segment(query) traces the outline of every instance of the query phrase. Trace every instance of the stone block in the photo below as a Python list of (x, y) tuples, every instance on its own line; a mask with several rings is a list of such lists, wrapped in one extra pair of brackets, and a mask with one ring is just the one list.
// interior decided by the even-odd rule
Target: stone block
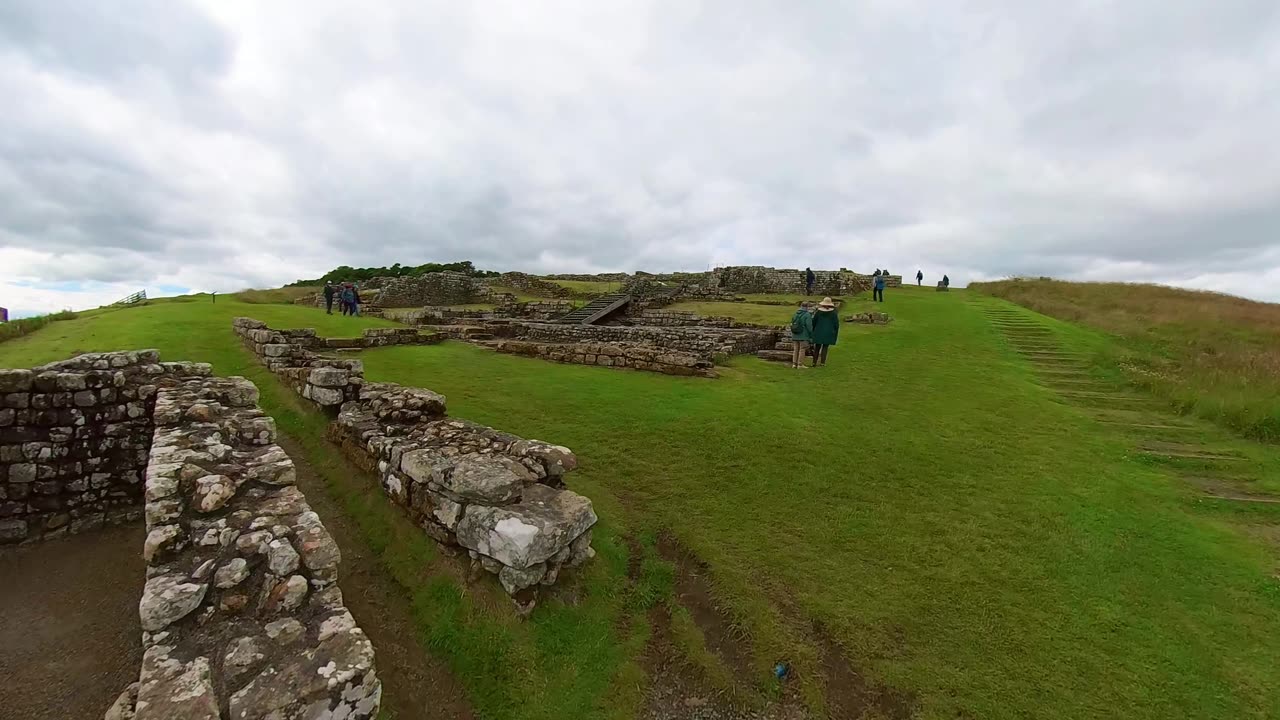
[(26, 520), (20, 519), (0, 519), (0, 544), (4, 544), (20, 542), (26, 539), (28, 535), (28, 524)]
[(25, 393), (30, 391), (33, 386), (33, 374), (30, 370), (20, 369), (0, 369), (0, 394), (17, 393)]
[(310, 384), (324, 388), (342, 388), (346, 386), (349, 380), (350, 374), (345, 370), (337, 368), (325, 367), (312, 369), (307, 380)]

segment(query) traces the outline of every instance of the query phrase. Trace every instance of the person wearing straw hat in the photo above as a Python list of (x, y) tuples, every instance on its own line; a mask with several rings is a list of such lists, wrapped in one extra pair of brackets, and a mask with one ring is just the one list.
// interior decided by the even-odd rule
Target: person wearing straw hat
[(839, 328), (839, 320), (835, 305), (831, 297), (825, 297), (817, 306), (817, 311), (813, 320), (812, 342), (814, 346), (813, 359), (814, 367), (826, 365), (829, 347), (837, 343)]
[(804, 301), (791, 319), (791, 330), (793, 351), (791, 368), (804, 368), (803, 359), (812, 340), (813, 326), (813, 317), (810, 311), (810, 302)]

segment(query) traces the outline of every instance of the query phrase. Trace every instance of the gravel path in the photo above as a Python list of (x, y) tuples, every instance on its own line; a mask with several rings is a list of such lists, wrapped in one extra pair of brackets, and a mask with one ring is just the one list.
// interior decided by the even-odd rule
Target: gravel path
[(99, 719), (125, 686), (136, 680), (141, 660), (141, 634), (137, 608), (144, 581), (144, 564), (140, 556), (144, 535), (140, 523), (129, 527), (113, 527), (26, 546), (0, 549), (0, 676), (3, 687), (0, 717), (5, 720)]

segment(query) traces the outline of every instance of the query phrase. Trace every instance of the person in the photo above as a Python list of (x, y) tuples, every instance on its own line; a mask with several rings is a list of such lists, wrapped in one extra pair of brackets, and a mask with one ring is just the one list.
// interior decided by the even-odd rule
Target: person
[(922, 270), (918, 270), (916, 277), (918, 286), (921, 286), (923, 278), (923, 275)]
[(829, 347), (837, 343), (839, 328), (839, 320), (835, 305), (831, 297), (825, 297), (817, 306), (817, 311), (813, 318), (812, 342), (814, 343), (813, 366), (825, 366), (827, 359)]
[(815, 274), (808, 266), (806, 269), (806, 295), (811, 295), (815, 281)]
[(802, 363), (813, 335), (813, 317), (809, 310), (809, 302), (805, 301), (792, 317), (791, 326), (793, 350), (792, 357), (792, 368), (804, 368)]
[(949, 289), (949, 278), (948, 276), (944, 274), (943, 281), (943, 283), (944, 287), (948, 287)]
[(352, 288), (351, 311), (351, 316), (359, 316), (361, 300), (359, 293), (359, 288), (357, 283)]
[(336, 291), (331, 282), (326, 282), (323, 291), (323, 295), (326, 307), (327, 314), (332, 315), (332, 308), (336, 292)]
[(345, 283), (341, 292), (341, 311), (344, 316), (352, 313), (354, 298), (354, 292), (350, 283)]
[(873, 282), (873, 301), (883, 302), (883, 295), (885, 284), (885, 275), (875, 275)]
[(873, 274), (873, 277), (878, 277), (882, 274), (879, 268), (876, 268)]

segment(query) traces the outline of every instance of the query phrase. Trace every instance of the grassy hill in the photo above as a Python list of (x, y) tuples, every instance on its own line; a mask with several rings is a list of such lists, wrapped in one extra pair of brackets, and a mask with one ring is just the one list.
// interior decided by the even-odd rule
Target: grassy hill
[[(209, 360), (221, 374), (246, 374), (263, 389), (262, 405), (300, 445), (325, 482), (307, 493), (327, 492), (360, 530), (362, 546), (410, 603), (419, 641), (456, 673), (478, 718), (647, 718), (648, 687), (693, 679), (743, 708), (780, 700), (836, 717), (963, 717), (1262, 718), (1280, 716), (1280, 587), (1277, 583), (1278, 505), (1212, 499), (1183, 479), (1181, 461), (1135, 451), (1134, 440), (1048, 384), (1002, 328), (1023, 328), (1089, 358), (1134, 352), (1127, 341), (962, 291), (946, 294), (902, 288), (877, 307), (895, 316), (889, 327), (844, 326), (827, 368), (799, 371), (749, 358), (735, 358), (717, 381), (552, 364), (458, 343), (364, 351), (368, 378), (425, 386), (448, 395), (451, 414), (571, 447), (582, 461), (569, 486), (592, 498), (602, 519), (595, 544), (601, 555), (573, 582), (553, 593), (528, 622), (517, 622), (491, 583), (465, 584), (464, 574), (318, 436), (325, 423), (249, 357), (230, 330), (231, 317), (247, 314), (278, 327), (315, 327), (328, 336), (389, 321), (344, 318), (301, 306), (243, 303), (234, 298), (158, 304), (66, 320), (0, 345), (0, 366), (28, 366), (88, 351), (156, 346), (166, 359)], [(1263, 491), (1280, 492), (1280, 449), (1221, 434), (1209, 423), (1189, 423), (1187, 432), (1213, 441)], [(656, 637), (665, 637), (681, 664), (662, 670), (651, 661)], [(689, 573), (705, 579), (713, 607), (695, 603)], [(784, 659), (797, 670), (781, 687), (770, 669)], [(682, 567), (671, 541), (707, 566)], [(735, 303), (743, 313), (776, 313), (779, 307)], [(406, 713), (389, 685), (386, 704), (403, 718)]]
[(1174, 404), (1180, 411), (1211, 419), (1250, 437), (1280, 442), (1280, 304), (1260, 303), (1224, 294), (1136, 284), (1070, 282), (1020, 279), (971, 285), (971, 289), (999, 297), (1047, 315), (1104, 331), (1111, 339), (1102, 362), (1121, 371), (1125, 379)]

